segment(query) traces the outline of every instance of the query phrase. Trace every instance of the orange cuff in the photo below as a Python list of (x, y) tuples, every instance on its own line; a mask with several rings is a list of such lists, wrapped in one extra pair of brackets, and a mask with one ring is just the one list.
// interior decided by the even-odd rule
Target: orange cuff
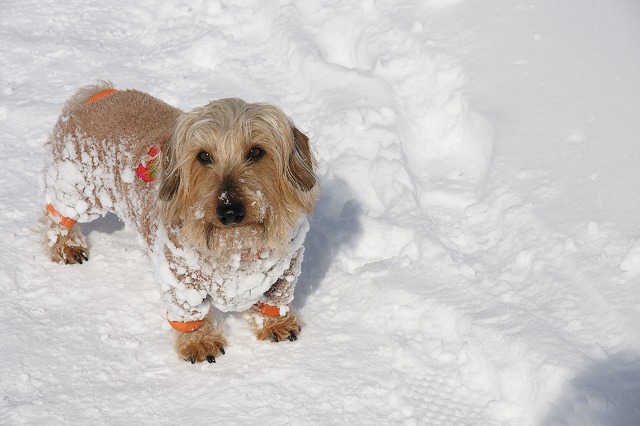
[(117, 89), (116, 89), (110, 88), (112, 89), (106, 89), (99, 92), (95, 94), (85, 101), (85, 103), (92, 103), (97, 101), (115, 92), (117, 92)]
[(262, 314), (266, 316), (274, 317), (278, 317), (283, 316), (287, 314), (289, 310), (288, 305), (276, 306), (258, 302), (254, 305), (254, 309), (255, 309)]
[(46, 208), (49, 216), (53, 221), (62, 226), (67, 228), (71, 228), (76, 225), (77, 221), (70, 218), (66, 217), (61, 214), (54, 208), (52, 204), (47, 204)]
[(168, 320), (169, 324), (178, 331), (185, 333), (194, 331), (201, 327), (204, 321), (203, 318), (202, 320), (186, 321), (174, 321)]

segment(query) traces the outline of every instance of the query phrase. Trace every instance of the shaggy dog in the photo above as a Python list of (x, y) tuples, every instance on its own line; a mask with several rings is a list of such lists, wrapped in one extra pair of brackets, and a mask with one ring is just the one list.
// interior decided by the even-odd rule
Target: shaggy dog
[(108, 82), (83, 88), (67, 102), (49, 140), (45, 173), (46, 212), (43, 218), (51, 260), (71, 264), (89, 260), (88, 243), (75, 224), (93, 220), (110, 212), (114, 213), (139, 235), (154, 264), (155, 275), (162, 292), (169, 323), (177, 330), (176, 348), (182, 358), (191, 362), (214, 361), (224, 351), (225, 341), (221, 328), (213, 317), (212, 306), (222, 311), (247, 311), (258, 339), (277, 341), (297, 339), (301, 323), (289, 308), (304, 253), (303, 243), (317, 193), (314, 158), (307, 138), (279, 108), (266, 104), (247, 103), (238, 99), (223, 99), (185, 113), (147, 94), (132, 90), (116, 91)]

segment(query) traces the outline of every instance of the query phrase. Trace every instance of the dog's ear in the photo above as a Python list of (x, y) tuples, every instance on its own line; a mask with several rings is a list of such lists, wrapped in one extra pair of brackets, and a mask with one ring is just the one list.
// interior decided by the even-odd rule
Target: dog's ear
[(309, 143), (308, 137), (294, 126), (292, 127), (294, 146), (291, 154), (289, 160), (287, 175), (290, 182), (299, 189), (303, 191), (309, 191), (316, 185), (316, 179), (314, 169), (315, 161)]
[(181, 182), (180, 173), (177, 161), (175, 157), (174, 140), (175, 135), (173, 133), (162, 148), (161, 155), (162, 164), (161, 179), (158, 196), (161, 201), (172, 201), (176, 196)]

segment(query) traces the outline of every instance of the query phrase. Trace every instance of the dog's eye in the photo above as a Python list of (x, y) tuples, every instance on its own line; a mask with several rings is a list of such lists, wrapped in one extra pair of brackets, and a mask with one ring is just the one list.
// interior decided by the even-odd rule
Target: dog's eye
[(204, 165), (209, 164), (211, 164), (213, 161), (209, 154), (205, 151), (202, 151), (198, 153), (197, 158), (200, 163)]
[(264, 151), (260, 148), (258, 147), (254, 147), (248, 152), (247, 157), (247, 159), (254, 161), (259, 159), (264, 155)]

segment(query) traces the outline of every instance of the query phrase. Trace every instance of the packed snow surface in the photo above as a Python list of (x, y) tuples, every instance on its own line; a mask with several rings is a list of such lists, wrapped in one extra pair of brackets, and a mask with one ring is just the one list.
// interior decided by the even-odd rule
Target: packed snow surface
[[(640, 5), (635, 0), (561, 2), (551, 0), (277, 1), (10, 1), (3, 1), (0, 21), (0, 251), (0, 424), (180, 424), (635, 425), (640, 424), (640, 84)], [(256, 340), (241, 314), (224, 313), (227, 351), (215, 364), (188, 364), (176, 356), (151, 262), (133, 234), (111, 215), (83, 226), (93, 250), (88, 264), (69, 266), (50, 263), (36, 228), (45, 203), (41, 185), (45, 143), (65, 101), (78, 87), (108, 78), (119, 88), (140, 89), (184, 110), (227, 96), (278, 104), (312, 140), (319, 162), (320, 196), (305, 244), (305, 258), (293, 305), (306, 323), (297, 342), (268, 343)]]

